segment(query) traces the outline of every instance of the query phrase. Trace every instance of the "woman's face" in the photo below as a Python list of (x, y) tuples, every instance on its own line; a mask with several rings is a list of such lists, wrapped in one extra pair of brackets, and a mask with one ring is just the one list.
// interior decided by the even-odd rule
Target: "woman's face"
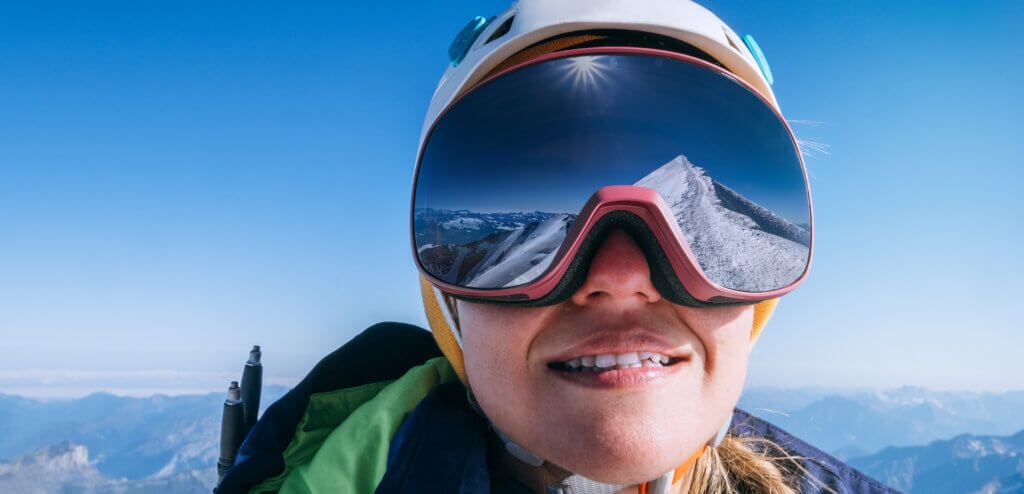
[[(642, 251), (623, 230), (610, 233), (596, 254), (584, 285), (568, 300), (548, 307), (514, 307), (458, 301), (458, 308), (468, 380), (478, 402), (493, 424), (519, 445), (568, 470), (605, 483), (632, 484), (651, 480), (677, 467), (711, 437), (731, 414), (742, 390), (748, 361), (753, 305), (729, 306), (698, 309), (677, 305), (663, 299), (651, 283), (649, 269)], [(670, 366), (646, 366), (599, 372), (569, 372), (562, 370), (564, 362), (604, 354), (627, 355), (634, 352), (653, 352), (671, 357)]]

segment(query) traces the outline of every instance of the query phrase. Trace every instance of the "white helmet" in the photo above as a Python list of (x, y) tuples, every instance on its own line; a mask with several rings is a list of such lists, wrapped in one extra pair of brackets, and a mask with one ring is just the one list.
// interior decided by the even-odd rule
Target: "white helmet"
[(471, 87), (509, 57), (539, 42), (569, 33), (598, 30), (622, 30), (657, 34), (683, 42), (703, 51), (726, 69), (756, 89), (778, 110), (778, 104), (771, 89), (772, 77), (766, 60), (751, 34), (740, 37), (715, 15), (700, 5), (689, 0), (517, 0), (504, 12), (489, 19), (477, 16), (459, 34), (449, 50), (451, 61), (432, 97), (421, 133), (420, 148), (427, 133), (440, 114), (462, 91)]

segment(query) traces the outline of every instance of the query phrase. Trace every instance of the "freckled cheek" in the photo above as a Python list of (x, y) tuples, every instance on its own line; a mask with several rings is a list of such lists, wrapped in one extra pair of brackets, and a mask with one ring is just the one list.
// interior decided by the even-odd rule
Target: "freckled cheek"
[(480, 333), (464, 332), (464, 357), (470, 384), (481, 403), (485, 401), (504, 407), (522, 401), (528, 392), (530, 375), (527, 367), (526, 344), (514, 334), (503, 332), (506, 328), (501, 325), (492, 325)]
[(746, 367), (746, 362), (749, 355), (749, 329), (741, 322), (735, 322), (707, 331), (701, 331), (699, 335), (704, 347), (705, 371), (709, 377), (719, 374), (734, 375), (738, 372), (742, 373)]
[(506, 345), (495, 344), (491, 343), (485, 346), (486, 350), (473, 354), (474, 370), (480, 371), (490, 384), (498, 381), (509, 383), (516, 381), (518, 376), (522, 373), (522, 366), (512, 350)]
[(708, 352), (711, 356), (705, 369), (708, 386), (707, 391), (718, 398), (714, 401), (733, 406), (741, 393), (746, 374), (747, 365), (749, 356), (749, 327), (740, 322), (735, 322), (716, 329), (710, 340)]

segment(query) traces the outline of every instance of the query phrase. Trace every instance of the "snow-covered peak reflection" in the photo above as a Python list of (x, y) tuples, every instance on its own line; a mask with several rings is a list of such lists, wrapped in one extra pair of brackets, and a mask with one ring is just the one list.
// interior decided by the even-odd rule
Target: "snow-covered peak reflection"
[[(680, 155), (633, 184), (656, 190), (665, 200), (671, 209), (695, 257), (708, 278), (720, 286), (741, 291), (762, 292), (782, 288), (794, 282), (805, 270), (809, 254), (810, 230), (804, 225), (797, 225), (713, 179), (704, 169), (691, 163), (685, 156)], [(802, 196), (793, 199), (806, 202)]]

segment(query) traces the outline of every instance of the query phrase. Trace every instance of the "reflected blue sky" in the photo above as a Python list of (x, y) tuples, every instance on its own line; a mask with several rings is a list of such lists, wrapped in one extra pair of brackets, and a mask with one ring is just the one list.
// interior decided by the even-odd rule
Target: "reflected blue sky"
[(431, 134), (420, 169), (417, 207), (487, 211), (554, 211), (575, 213), (598, 188), (608, 185), (630, 185), (681, 154), (707, 171), (710, 177), (798, 224), (808, 222), (805, 186), (794, 144), (784, 126), (764, 102), (727, 77), (694, 64), (657, 57), (622, 54), (572, 57), (536, 64), (505, 75), (473, 91), (449, 111)]

